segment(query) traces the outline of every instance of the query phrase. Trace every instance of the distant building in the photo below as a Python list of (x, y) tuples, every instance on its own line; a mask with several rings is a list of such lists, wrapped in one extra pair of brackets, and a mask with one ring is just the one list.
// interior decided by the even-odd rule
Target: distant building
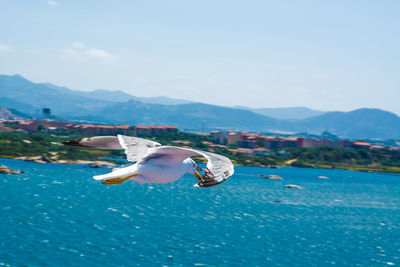
[(280, 137), (280, 141), (281, 145), (280, 147), (284, 148), (297, 147), (297, 139), (299, 138), (285, 137)]
[(136, 136), (149, 135), (151, 134), (151, 130), (150, 127), (146, 126), (135, 126), (134, 131), (134, 135)]
[(150, 126), (150, 130), (152, 135), (156, 135), (165, 134), (167, 133), (167, 129), (165, 127), (159, 126)]
[(297, 147), (298, 145), (298, 138), (281, 137), (273, 136), (262, 136), (264, 140), (264, 147), (268, 149), (284, 148), (289, 147)]
[(356, 141), (358, 142), (354, 142), (350, 145), (352, 148), (359, 149), (369, 149), (371, 148), (371, 144), (363, 141)]
[(239, 147), (246, 148), (250, 148), (252, 149), (257, 147), (264, 142), (264, 141), (260, 135), (259, 134), (241, 133), (240, 138), (241, 139), (237, 142), (237, 146)]
[(321, 146), (321, 142), (320, 139), (313, 138), (311, 139), (299, 138), (297, 144), (298, 147), (306, 147), (304, 148), (310, 147), (314, 147)]
[(241, 135), (239, 133), (233, 132), (228, 132), (227, 135), (227, 145), (230, 146), (237, 146), (239, 141), (240, 141)]
[(116, 126), (104, 125), (80, 124), (69, 124), (66, 128), (75, 130), (79, 132), (80, 133), (90, 135), (111, 135), (124, 134), (124, 135), (128, 134), (132, 127), (128, 125), (120, 125)]
[(42, 111), (42, 118), (45, 120), (50, 119), (51, 115), (51, 109), (49, 108), (43, 108)]
[(231, 151), (233, 152), (233, 153), (237, 155), (253, 156), (254, 154), (252, 149), (246, 148), (239, 148)]
[(102, 125), (82, 124), (78, 124), (63, 122), (52, 121), (36, 120), (29, 121), (3, 121), (3, 125), (13, 125), (28, 132), (34, 132), (40, 130), (46, 132), (63, 131), (61, 130), (71, 129), (76, 131), (82, 134), (93, 135), (105, 135), (128, 134), (132, 127), (128, 125), (120, 125), (116, 126)]
[(321, 140), (321, 145), (324, 146), (340, 148), (345, 148), (350, 146), (350, 142), (346, 140), (340, 140), (328, 139), (324, 138), (322, 139)]
[(252, 149), (257, 147), (257, 142), (253, 140), (240, 140), (239, 142), (238, 140), (237, 146), (241, 148), (247, 148)]
[(280, 141), (279, 137), (273, 136), (263, 136), (264, 143), (264, 147), (268, 149), (273, 149), (281, 147), (280, 145)]
[(5, 125), (13, 125), (20, 129), (22, 129), (28, 132), (33, 132), (38, 130), (42, 130), (47, 131), (47, 129), (51, 127), (60, 128), (64, 128), (70, 123), (60, 122), (49, 121), (37, 120), (25, 121), (19, 120), (15, 120), (13, 121), (3, 121), (4, 126)]
[(311, 147), (324, 146), (340, 148), (345, 148), (350, 146), (350, 142), (346, 140), (337, 140), (324, 138), (322, 139), (311, 138), (313, 139), (298, 138), (297, 141), (297, 147)]
[(221, 131), (212, 131), (211, 130), (210, 135), (213, 139), (213, 141), (214, 143), (223, 145), (227, 143), (227, 138), (225, 133)]
[(158, 135), (161, 134), (177, 133), (178, 132), (178, 128), (174, 126), (135, 126), (134, 131), (135, 136)]

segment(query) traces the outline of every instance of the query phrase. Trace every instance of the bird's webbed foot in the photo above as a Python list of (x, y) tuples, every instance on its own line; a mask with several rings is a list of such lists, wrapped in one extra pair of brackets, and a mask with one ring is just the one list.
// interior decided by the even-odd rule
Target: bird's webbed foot
[(114, 178), (108, 179), (102, 182), (102, 184), (106, 185), (121, 184), (126, 181), (130, 178), (138, 175), (136, 174), (134, 175), (133, 175), (123, 178)]

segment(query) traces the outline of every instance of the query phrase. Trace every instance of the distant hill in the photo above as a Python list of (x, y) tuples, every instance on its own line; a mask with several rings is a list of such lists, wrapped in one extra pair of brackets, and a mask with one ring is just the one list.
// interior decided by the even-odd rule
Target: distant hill
[[(35, 114), (36, 110), (37, 109), (33, 106), (26, 103), (21, 102), (7, 97), (1, 97), (0, 95), (0, 107), (3, 107), (13, 109), (24, 112), (30, 114)], [(1, 86), (0, 89), (1, 91)]]
[(282, 119), (293, 120), (291, 119), (299, 120), (308, 118), (321, 115), (325, 113), (326, 112), (311, 109), (306, 107), (298, 107), (276, 108), (252, 108), (240, 106), (238, 108), (251, 110), (252, 111), (256, 113), (274, 118), (278, 119)]
[[(153, 124), (158, 125), (172, 125), (177, 126), (183, 129), (206, 129), (243, 130), (241, 131), (252, 129), (257, 131), (268, 130), (274, 130), (278, 122), (278, 120), (257, 114), (250, 111), (223, 107), (198, 103), (174, 105), (165, 105), (151, 104), (130, 100), (130, 101), (113, 105), (105, 108), (94, 115), (112, 114), (113, 120), (122, 123), (133, 123), (139, 125)], [(85, 119), (85, 117), (81, 117), (78, 119)]]
[(125, 102), (131, 100), (139, 101), (144, 103), (157, 104), (172, 105), (192, 103), (190, 101), (180, 99), (176, 99), (163, 96), (155, 97), (137, 97), (126, 93), (119, 90), (111, 90), (99, 89), (92, 91), (79, 91), (68, 89), (70, 88), (56, 86), (47, 82), (45, 85), (54, 89), (61, 93), (66, 93), (83, 97), (88, 98), (96, 99), (104, 101), (121, 102)]
[(34, 83), (25, 79), (19, 75), (10, 76), (4, 75), (0, 75), (0, 97), (4, 97), (29, 105), (25, 108), (19, 110), (25, 113), (31, 113), (31, 107), (41, 110), (44, 107), (51, 108), (52, 113), (56, 114), (61, 117), (68, 117), (92, 111), (96, 109), (100, 109), (112, 103), (111, 101), (103, 101), (76, 95), (70, 92), (71, 90), (67, 88), (54, 86), (55, 85)]
[[(267, 109), (232, 108), (198, 103), (179, 103), (186, 100), (172, 99), (166, 97), (150, 98), (139, 98), (120, 91), (97, 90), (90, 92), (77, 91), (47, 83), (40, 84), (31, 82), (19, 75), (9, 76), (0, 74), (0, 107), (8, 109), (12, 108), (31, 116), (35, 116), (43, 107), (50, 108), (53, 115), (68, 120), (77, 120), (95, 123), (102, 123), (117, 124), (122, 123), (138, 125), (153, 124), (168, 124), (177, 126), (182, 129), (195, 130), (209, 130), (216, 129), (261, 132), (305, 132), (317, 134), (327, 131), (342, 138), (367, 138), (400, 139), (400, 117), (392, 113), (378, 109), (360, 109), (349, 112), (330, 112), (324, 113), (306, 108), (299, 107), (295, 108)], [(267, 113), (273, 116), (262, 115), (260, 110)], [(279, 117), (284, 119), (276, 119), (271, 116)], [(317, 114), (317, 116), (308, 117)]]
[(30, 117), (13, 109), (4, 108), (0, 107), (0, 120), (20, 120), (29, 119)]
[[(39, 109), (40, 110), (44, 107), (51, 108), (52, 112), (62, 117), (68, 118), (75, 115), (80, 115), (98, 110), (117, 102), (122, 102), (130, 100), (135, 100), (144, 102), (165, 103), (170, 103), (179, 104), (189, 102), (184, 100), (174, 99), (165, 97), (143, 98), (132, 96), (121, 91), (96, 90), (91, 92), (78, 91), (63, 87), (58, 86), (48, 83), (34, 83), (26, 79), (19, 75), (7, 76), (9, 75), (0, 75), (0, 103), (6, 104), (8, 100), (8, 106), (17, 108), (23, 112), (33, 114), (33, 110)], [(26, 107), (17, 104), (17, 102), (27, 104)], [(10, 101), (17, 101), (13, 103)]]
[(348, 112), (330, 112), (295, 123), (290, 127), (298, 129), (312, 129), (317, 132), (321, 132), (325, 130), (337, 135), (347, 137), (364, 139), (365, 138), (375, 138), (396, 139), (400, 138), (400, 117), (393, 113), (378, 109), (373, 109), (363, 108)]

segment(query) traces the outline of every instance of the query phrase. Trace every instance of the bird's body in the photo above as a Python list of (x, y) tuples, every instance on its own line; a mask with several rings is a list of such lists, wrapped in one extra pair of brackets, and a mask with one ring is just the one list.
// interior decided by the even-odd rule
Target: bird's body
[[(144, 164), (138, 164), (137, 173), (141, 176), (152, 181), (154, 183), (166, 183), (173, 182), (181, 178), (184, 174), (188, 172), (189, 168), (188, 163), (191, 164), (188, 160), (185, 160), (180, 163), (176, 164), (164, 164), (157, 160), (150, 160)], [(131, 179), (135, 180), (134, 177)]]
[[(141, 183), (157, 183), (161, 184), (175, 181), (187, 173), (193, 174), (200, 182), (195, 185), (203, 188), (216, 185), (228, 179), (234, 172), (233, 165), (229, 159), (220, 155), (208, 152), (186, 148), (171, 146), (162, 146), (158, 143), (153, 141), (140, 138), (118, 135), (117, 137), (109, 136), (105, 136), (86, 138), (64, 142), (63, 145), (102, 149), (124, 149), (128, 160), (136, 163), (129, 166), (115, 169), (110, 173), (92, 177), (96, 180), (104, 180), (103, 184), (119, 184), (129, 179)], [(201, 156), (209, 159), (203, 177), (197, 172), (201, 170), (191, 158), (189, 158), (195, 156)]]
[[(135, 164), (125, 167), (115, 169), (110, 173), (92, 177), (96, 180), (104, 180), (116, 178), (125, 178), (131, 176), (129, 179), (140, 183), (157, 183), (162, 184), (176, 181), (186, 173), (189, 168), (188, 164), (188, 160), (185, 160), (180, 163), (176, 164), (166, 164), (157, 159), (153, 159), (146, 162), (146, 164), (135, 163)], [(190, 161), (190, 167), (192, 164)]]

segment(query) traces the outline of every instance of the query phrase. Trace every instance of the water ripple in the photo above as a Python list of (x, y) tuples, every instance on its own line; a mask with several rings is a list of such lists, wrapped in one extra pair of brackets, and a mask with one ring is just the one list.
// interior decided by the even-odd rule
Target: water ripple
[[(172, 184), (158, 185), (147, 185), (128, 182), (118, 186), (105, 186), (91, 179), (93, 175), (106, 170), (89, 169), (83, 166), (40, 164), (4, 159), (0, 159), (0, 163), (27, 172), (19, 176), (2, 175), (0, 181), (0, 219), (0, 266), (100, 266), (185, 266), (189, 265), (234, 266), (250, 265), (255, 266), (305, 266), (345, 265), (354, 266), (383, 265), (400, 265), (400, 182), (398, 176), (340, 171), (290, 168), (271, 169), (236, 167), (238, 175), (216, 187), (199, 189), (193, 187), (195, 180), (189, 175)], [(284, 182), (262, 179), (256, 174), (274, 174), (284, 177)], [(284, 189), (284, 185), (291, 183), (301, 185), (304, 190)], [(329, 176), (329, 180), (316, 179), (318, 175)]]

